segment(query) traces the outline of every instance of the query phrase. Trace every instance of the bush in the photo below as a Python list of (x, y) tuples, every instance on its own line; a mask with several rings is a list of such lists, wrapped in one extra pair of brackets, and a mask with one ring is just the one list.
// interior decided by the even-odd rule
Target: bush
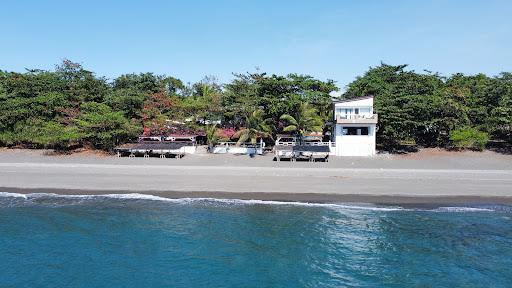
[(112, 110), (111, 107), (103, 103), (89, 102), (85, 102), (81, 104), (81, 113), (76, 120), (77, 127), (80, 134), (86, 141), (94, 147), (102, 149), (109, 150), (113, 148), (120, 143), (122, 143), (136, 136), (141, 132), (142, 128), (135, 123), (133, 123), (126, 119), (122, 112)]
[(65, 149), (70, 146), (73, 142), (80, 140), (81, 136), (75, 126), (67, 126), (55, 121), (47, 121), (35, 119), (34, 120), (28, 121), (17, 126), (15, 131), (17, 136), (17, 141), (24, 143), (32, 143), (38, 147), (60, 149)]
[(230, 140), (237, 131), (233, 128), (220, 128), (216, 130), (215, 134), (219, 139), (221, 141), (230, 141)]
[(454, 146), (455, 147), (461, 149), (467, 149), (484, 150), (485, 146), (489, 140), (489, 137), (488, 133), (480, 131), (475, 128), (467, 127), (451, 131), (450, 135), (450, 139)]

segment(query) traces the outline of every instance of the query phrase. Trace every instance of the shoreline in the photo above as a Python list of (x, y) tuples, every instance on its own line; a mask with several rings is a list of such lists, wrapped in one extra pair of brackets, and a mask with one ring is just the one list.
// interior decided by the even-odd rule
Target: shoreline
[(505, 205), (512, 206), (512, 196), (469, 196), (465, 195), (451, 196), (419, 196), (355, 194), (300, 193), (262, 192), (239, 193), (235, 192), (211, 191), (135, 191), (113, 190), (92, 190), (70, 189), (46, 188), (30, 188), (0, 187), (0, 192), (23, 194), (55, 194), (63, 196), (96, 196), (113, 195), (117, 194), (121, 195), (140, 194), (171, 199), (180, 199), (195, 198), (199, 199), (236, 200), (252, 200), (327, 204), (372, 204), (386, 206), (400, 205), (404, 207), (440, 207), (448, 205)]
[(512, 205), (512, 156), (487, 153), (451, 154), (418, 158), (419, 154), (411, 157), (334, 158), (327, 163), (289, 162), (273, 162), (270, 155), (253, 158), (228, 155), (189, 155), (182, 159), (156, 159), (104, 157), (69, 157), (43, 156), (44, 151), (16, 151), (0, 151), (0, 192), (23, 193), (52, 193), (64, 195), (87, 195), (140, 193), (168, 198), (204, 198), (323, 203), (369, 203), (385, 205), (448, 205), (503, 204)]

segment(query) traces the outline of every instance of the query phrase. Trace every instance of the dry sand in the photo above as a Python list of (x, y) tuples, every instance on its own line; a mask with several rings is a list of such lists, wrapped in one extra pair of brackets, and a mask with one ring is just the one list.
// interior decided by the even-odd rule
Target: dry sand
[(134, 158), (107, 157), (90, 153), (71, 155), (48, 156), (42, 150), (15, 150), (1, 149), (0, 154), (0, 191), (21, 193), (44, 192), (67, 194), (144, 193), (170, 198), (200, 197), (322, 202), (357, 202), (391, 204), (451, 203), (455, 204), (512, 203), (512, 156), (488, 152), (448, 152), (431, 149), (408, 155), (380, 155), (370, 158), (346, 157), (332, 157), (329, 163), (289, 162), (273, 162), (271, 155), (254, 157), (226, 155), (188, 155), (182, 159)]

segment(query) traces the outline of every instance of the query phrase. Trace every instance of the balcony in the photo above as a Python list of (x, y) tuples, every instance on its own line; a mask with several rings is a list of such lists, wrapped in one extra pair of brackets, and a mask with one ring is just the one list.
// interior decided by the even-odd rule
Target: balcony
[(339, 124), (376, 124), (378, 120), (378, 114), (367, 115), (361, 114), (354, 114), (350, 115), (337, 115), (336, 118), (336, 123)]

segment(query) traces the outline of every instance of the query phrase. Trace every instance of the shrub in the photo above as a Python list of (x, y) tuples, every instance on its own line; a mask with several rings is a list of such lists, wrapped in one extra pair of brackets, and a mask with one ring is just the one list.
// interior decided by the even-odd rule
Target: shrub
[(225, 141), (229, 141), (233, 136), (236, 132), (237, 131), (233, 128), (220, 128), (219, 130), (218, 128), (215, 134), (220, 140)]
[(113, 148), (116, 145), (136, 136), (141, 132), (142, 128), (135, 123), (127, 120), (121, 111), (113, 111), (112, 108), (105, 104), (93, 102), (85, 102), (81, 104), (81, 113), (76, 120), (78, 130), (82, 136), (88, 143), (97, 148), (108, 150)]
[(489, 141), (489, 137), (488, 133), (477, 130), (476, 128), (467, 127), (465, 128), (458, 129), (451, 131), (450, 135), (450, 139), (454, 146), (455, 147), (461, 149), (468, 149), (483, 150), (488, 141)]
[(219, 140), (219, 138), (216, 133), (218, 131), (216, 125), (207, 125), (206, 128), (206, 132), (207, 142), (209, 146), (213, 146), (217, 144)]

